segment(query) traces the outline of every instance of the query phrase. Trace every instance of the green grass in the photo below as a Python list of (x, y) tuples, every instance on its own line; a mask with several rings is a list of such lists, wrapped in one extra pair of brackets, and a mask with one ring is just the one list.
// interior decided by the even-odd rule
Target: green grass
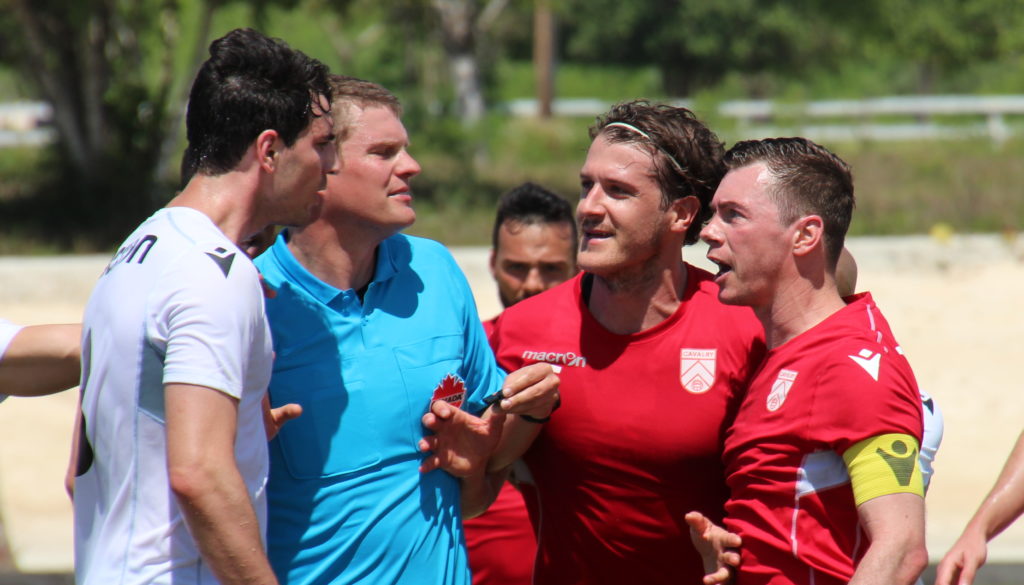
[(925, 233), (936, 223), (947, 223), (959, 232), (988, 232), (1017, 231), (1024, 228), (1024, 199), (1019, 194), (1019, 187), (1024, 181), (1024, 166), (1020, 162), (1024, 156), (1024, 140), (1017, 138), (998, 148), (986, 140), (951, 141), (947, 142), (831, 145), (853, 168), (858, 202), (851, 231), (853, 235)]
[[(827, 144), (854, 168), (857, 204), (850, 235), (876, 235), (926, 233), (936, 224), (945, 222), (958, 232), (1014, 232), (1024, 229), (1024, 199), (1018, 192), (1024, 181), (1024, 138), (1016, 138), (999, 147), (986, 140), (883, 143), (864, 142)], [(437, 135), (437, 144), (432, 143), (429, 130), (414, 139), (413, 153), (425, 169), (413, 182), (418, 220), (408, 232), (439, 240), (450, 245), (486, 245), (489, 241), (495, 202), (504, 191), (528, 179), (545, 185), (574, 203), (578, 192), (578, 175), (589, 142), (586, 133), (587, 121), (559, 119), (549, 121), (491, 118), (476, 135), (476, 148), (452, 148), (453, 136)], [(7, 149), (0, 155), (0, 203), (29, 196), (47, 167), (46, 158), (33, 149)], [(0, 241), (0, 253), (56, 253), (48, 234), (27, 231), (9, 222)], [(87, 245), (74, 245), (75, 251), (89, 251)]]
[[(564, 98), (595, 98), (610, 102), (614, 102), (639, 97), (656, 97), (662, 93), (660, 72), (653, 66), (641, 67), (603, 66), (563, 63), (557, 67), (555, 77), (555, 88), (558, 96)], [(497, 63), (497, 82), (496, 97), (498, 101), (535, 97), (535, 82), (532, 62), (516, 61), (506, 61)]]
[(46, 155), (44, 150), (33, 147), (0, 148), (0, 202), (9, 201), (23, 197), (30, 196), (39, 182), (40, 174), (44, 172)]

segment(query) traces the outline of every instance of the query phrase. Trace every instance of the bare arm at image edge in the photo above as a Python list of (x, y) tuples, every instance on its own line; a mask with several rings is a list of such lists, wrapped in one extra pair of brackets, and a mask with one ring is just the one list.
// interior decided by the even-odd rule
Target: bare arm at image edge
[(1024, 433), (1021, 433), (994, 486), (979, 507), (950, 551), (944, 556), (937, 569), (936, 585), (971, 585), (977, 571), (987, 560), (987, 543), (1024, 513)]
[(78, 385), (80, 372), (80, 356), (81, 326), (76, 324), (25, 326), (13, 338), (0, 360), (0, 389), (4, 394), (29, 397), (52, 394)]

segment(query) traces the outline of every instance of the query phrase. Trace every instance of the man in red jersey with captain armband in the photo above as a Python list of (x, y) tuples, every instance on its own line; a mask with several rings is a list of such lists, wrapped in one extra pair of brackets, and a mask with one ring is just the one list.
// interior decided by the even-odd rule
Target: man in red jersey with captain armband
[[(926, 565), (923, 488), (919, 458), (922, 424), (921, 401), (914, 376), (870, 294), (864, 293), (843, 299), (836, 288), (836, 266), (853, 210), (853, 182), (848, 166), (825, 148), (799, 137), (740, 142), (725, 155), (728, 171), (713, 199), (714, 214), (701, 236), (709, 245), (708, 258), (721, 267), (716, 279), (722, 303), (752, 307), (763, 326), (769, 353), (754, 375), (725, 441), (724, 460), (731, 494), (726, 506), (725, 528), (742, 538), (742, 562), (738, 568), (738, 581), (744, 585), (779, 584), (912, 584)], [(722, 563), (736, 560), (710, 554), (707, 583), (722, 582), (731, 576)], [(687, 517), (713, 543), (723, 532), (696, 513)]]

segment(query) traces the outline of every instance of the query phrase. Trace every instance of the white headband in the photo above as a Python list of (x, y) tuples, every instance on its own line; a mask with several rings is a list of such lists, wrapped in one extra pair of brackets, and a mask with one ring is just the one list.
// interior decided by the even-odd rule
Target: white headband
[(620, 127), (625, 128), (643, 137), (660, 152), (667, 157), (675, 168), (685, 179), (689, 179), (687, 174), (677, 160), (669, 153), (658, 145), (649, 134), (630, 124), (623, 122), (613, 122), (604, 126), (604, 128), (615, 127)]

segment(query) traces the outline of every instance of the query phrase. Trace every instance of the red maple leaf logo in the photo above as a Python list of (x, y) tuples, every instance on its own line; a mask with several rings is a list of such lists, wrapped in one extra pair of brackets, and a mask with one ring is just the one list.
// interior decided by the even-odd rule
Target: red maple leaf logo
[(437, 400), (443, 400), (451, 404), (457, 408), (461, 407), (465, 394), (465, 385), (462, 379), (456, 374), (448, 374), (433, 391), (432, 401)]

